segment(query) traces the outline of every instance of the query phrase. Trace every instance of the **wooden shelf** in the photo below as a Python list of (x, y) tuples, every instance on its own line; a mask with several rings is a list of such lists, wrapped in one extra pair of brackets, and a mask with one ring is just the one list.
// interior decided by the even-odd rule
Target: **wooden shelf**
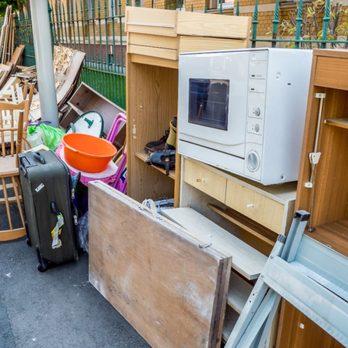
[[(275, 243), (275, 239), (273, 231), (268, 230), (264, 227), (234, 210), (229, 208), (225, 209), (221, 208), (216, 205), (212, 204), (208, 204), (209, 208), (213, 210), (213, 211), (232, 223), (236, 225), (269, 245), (273, 247)], [(273, 235), (273, 239), (266, 236), (268, 235)]]
[(224, 341), (226, 342), (228, 339), (237, 321), (239, 316), (237, 312), (234, 310), (230, 308), (227, 308), (225, 318), (222, 336)]
[(167, 176), (172, 179), (175, 180), (175, 170), (171, 170), (169, 171), (169, 175), (167, 175), (165, 170), (162, 168), (152, 165), (151, 165), (146, 162), (148, 158), (148, 154), (147, 154), (144, 152), (138, 152), (134, 154), (136, 155), (135, 156), (142, 161), (152, 167), (166, 176)]
[(339, 252), (348, 257), (348, 220), (340, 220), (335, 222), (327, 223), (322, 225), (316, 226), (314, 232), (307, 234), (311, 237)]
[(339, 128), (348, 129), (348, 118), (331, 118), (329, 119), (325, 119), (325, 124), (329, 125), (330, 126), (338, 127)]
[(240, 314), (253, 288), (251, 284), (250, 284), (241, 277), (236, 274), (235, 272), (231, 272), (229, 287), (227, 302), (229, 306), (233, 308), (233, 309)]
[(162, 214), (186, 229), (189, 234), (195, 238), (206, 243), (227, 256), (232, 256), (232, 268), (249, 280), (257, 279), (263, 268), (267, 260), (267, 257), (235, 236), (219, 226), (193, 209), (189, 208), (177, 208), (173, 209), (162, 209)]

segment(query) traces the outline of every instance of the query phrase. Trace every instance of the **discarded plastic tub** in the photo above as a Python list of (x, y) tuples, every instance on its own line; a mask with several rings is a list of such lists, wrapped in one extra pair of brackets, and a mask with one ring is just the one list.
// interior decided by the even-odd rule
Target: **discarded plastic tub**
[(77, 133), (72, 133), (64, 136), (62, 140), (64, 147), (64, 157), (68, 164), (79, 170), (90, 173), (98, 173), (104, 171), (109, 163), (116, 154), (117, 150), (113, 144), (107, 140), (85, 134)]

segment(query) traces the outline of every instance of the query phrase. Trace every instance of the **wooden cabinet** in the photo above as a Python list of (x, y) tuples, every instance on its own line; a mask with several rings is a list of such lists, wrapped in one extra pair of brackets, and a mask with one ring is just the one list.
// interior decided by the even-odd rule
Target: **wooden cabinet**
[[(147, 156), (144, 152), (144, 147), (148, 142), (160, 139), (169, 127), (170, 120), (177, 115), (178, 99), (178, 58), (180, 53), (186, 52), (248, 47), (251, 17), (228, 16), (132, 7), (126, 7), (127, 55), (127, 160), (128, 194), (139, 202), (146, 198), (159, 199), (175, 197), (177, 204), (179, 196), (180, 160), (177, 155), (177, 171), (171, 171), (167, 176), (164, 170), (157, 167), (149, 166), (146, 162)], [(210, 185), (201, 182), (202, 187)]]
[[(227, 340), (241, 312), (264, 265), (278, 235), (286, 232), (293, 215), (293, 211), (296, 194), (296, 183), (290, 183), (282, 185), (264, 186), (228, 173), (198, 161), (182, 156), (182, 179), (180, 203), (181, 208), (169, 210), (166, 215), (190, 231), (200, 234), (205, 230), (207, 236), (206, 245), (213, 245), (232, 257), (232, 270), (229, 283), (223, 335), (223, 340)], [(276, 322), (270, 339), (273, 343), (276, 334)]]
[[(338, 50), (314, 50), (311, 81), (308, 99), (306, 124), (305, 129), (300, 174), (298, 184), (296, 208), (309, 211), (311, 215), (308, 232), (311, 237), (331, 247), (348, 257), (348, 182), (347, 178), (348, 162), (348, 51)], [(281, 320), (278, 338), (278, 347), (339, 347), (340, 345), (328, 334), (306, 318), (298, 311), (290, 305), (283, 303)], [(314, 158), (319, 157), (319, 161), (310, 161), (310, 157)]]
[(296, 194), (296, 183), (290, 183), (282, 185), (267, 186), (263, 186), (245, 179), (224, 172), (218, 169), (192, 159), (183, 158), (183, 178), (184, 182), (192, 186), (219, 201), (223, 203), (228, 207), (243, 215), (261, 225), (278, 234), (285, 234), (291, 220), (293, 211)]

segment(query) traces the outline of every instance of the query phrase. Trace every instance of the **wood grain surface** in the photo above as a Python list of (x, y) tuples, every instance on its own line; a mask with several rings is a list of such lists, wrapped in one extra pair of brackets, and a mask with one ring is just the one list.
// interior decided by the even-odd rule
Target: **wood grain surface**
[(153, 347), (218, 347), (221, 343), (222, 327), (227, 295), (231, 264), (231, 258), (225, 256), (210, 247), (200, 247), (200, 241), (192, 238), (183, 230), (165, 219), (154, 216), (148, 210), (141, 207), (139, 203), (100, 182), (95, 182), (89, 185), (89, 244), (89, 280), (95, 287), (129, 322)]

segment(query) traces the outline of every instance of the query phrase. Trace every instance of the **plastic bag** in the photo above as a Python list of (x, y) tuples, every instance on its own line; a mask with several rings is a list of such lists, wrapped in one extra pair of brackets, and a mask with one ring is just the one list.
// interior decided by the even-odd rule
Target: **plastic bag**
[(43, 144), (47, 146), (50, 150), (54, 151), (60, 144), (62, 139), (65, 134), (65, 133), (62, 129), (51, 126), (44, 123), (41, 123), (37, 125), (30, 125), (27, 130), (29, 143), (32, 145), (30, 140), (32, 139), (36, 142), (38, 137), (40, 137), (42, 141)]

